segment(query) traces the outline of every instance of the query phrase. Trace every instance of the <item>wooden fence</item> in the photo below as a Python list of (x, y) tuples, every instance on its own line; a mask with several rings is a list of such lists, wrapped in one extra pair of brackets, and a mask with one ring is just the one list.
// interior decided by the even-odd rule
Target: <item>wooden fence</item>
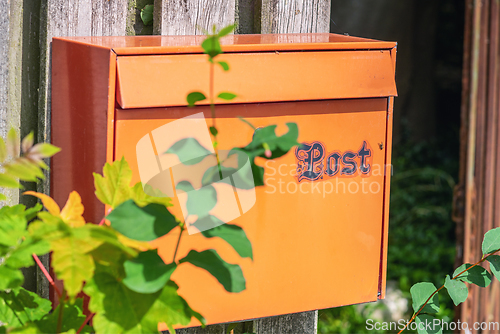
[[(13, 127), (25, 135), (34, 129), (38, 141), (50, 142), (50, 84), (51, 38), (57, 36), (118, 36), (138, 34), (144, 28), (140, 20), (140, 9), (153, 0), (44, 0), (40, 1), (20, 0), (2, 0), (0, 7), (0, 135), (5, 136), (9, 128)], [(200, 34), (200, 28), (207, 29), (216, 23), (219, 27), (235, 22), (237, 26), (236, 33), (290, 33), (329, 32), (330, 20), (330, 0), (154, 0), (155, 11), (153, 27), (155, 34), (168, 35)], [(261, 319), (240, 324), (235, 332), (280, 333), (316, 333), (317, 312), (306, 312), (300, 314)], [(43, 295), (48, 296), (47, 285), (42, 275), (34, 270), (26, 271), (28, 287)], [(225, 333), (226, 324), (207, 328), (185, 330), (180, 333)], [(36, 187), (38, 191), (49, 193), (48, 178)], [(12, 204), (18, 201), (19, 195), (17, 191), (10, 191), (9, 196)], [(47, 257), (44, 264), (49, 265)]]
[[(500, 226), (500, 104), (499, 98), (500, 80), (500, 3), (495, 0), (466, 0), (462, 104), (461, 121), (461, 143), (459, 183), (455, 192), (454, 219), (457, 223), (457, 265), (464, 263), (474, 263), (481, 259), (481, 244), (486, 231)], [(456, 319), (471, 326), (476, 322), (483, 323), (485, 329), (468, 331), (462, 328), (461, 333), (476, 333), (489, 334), (500, 333), (498, 328), (487, 328), (490, 322), (500, 324), (500, 284), (495, 278), (488, 288), (481, 288), (471, 285), (469, 289), (469, 298), (457, 308)]]

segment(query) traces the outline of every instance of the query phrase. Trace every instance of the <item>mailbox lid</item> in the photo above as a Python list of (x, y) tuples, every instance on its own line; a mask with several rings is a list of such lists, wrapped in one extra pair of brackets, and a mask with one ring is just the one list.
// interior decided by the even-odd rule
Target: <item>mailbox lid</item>
[[(216, 66), (214, 76), (215, 80), (214, 87), (215, 94), (225, 91), (235, 92), (238, 96), (230, 103), (252, 103), (309, 100), (388, 97), (396, 95), (393, 58), (390, 50), (329, 50), (273, 52), (249, 52), (227, 53), (218, 57), (218, 61), (226, 61), (230, 66), (230, 71), (224, 72), (220, 66)], [(186, 105), (186, 97), (190, 92), (201, 91), (208, 95), (210, 68), (204, 54), (176, 54), (172, 55), (117, 56), (117, 102), (123, 109), (176, 106)], [(216, 103), (228, 103), (219, 98)]]
[[(309, 33), (307, 34), (264, 34), (230, 35), (224, 37), (220, 40), (224, 52), (289, 51), (298, 50), (357, 50), (392, 49), (396, 47), (397, 43), (328, 33)], [(199, 35), (195, 36), (100, 36), (78, 37), (57, 37), (53, 40), (65, 40), (70, 42), (108, 49), (112, 49), (117, 55), (148, 55), (171, 54), (183, 54), (204, 53), (200, 45), (205, 36)]]

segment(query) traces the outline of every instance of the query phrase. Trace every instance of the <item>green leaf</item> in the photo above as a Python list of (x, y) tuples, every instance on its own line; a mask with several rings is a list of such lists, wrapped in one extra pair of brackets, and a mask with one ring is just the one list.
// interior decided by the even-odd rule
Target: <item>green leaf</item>
[(27, 221), (25, 211), (25, 205), (17, 205), (11, 207), (5, 206), (0, 209), (0, 245), (4, 245), (9, 247), (16, 246), (19, 244), (21, 238), (25, 236), (26, 232)]
[(180, 260), (179, 263), (189, 262), (193, 265), (206, 270), (219, 281), (228, 292), (242, 292), (246, 287), (245, 279), (239, 265), (226, 263), (215, 250), (211, 249), (200, 252), (193, 250), (190, 251), (187, 256)]
[(24, 277), (20, 269), (13, 269), (4, 264), (5, 265), (0, 265), (0, 290), (4, 290), (13, 289), (18, 287), (24, 283)]
[(235, 28), (235, 27), (234, 23), (233, 25), (229, 25), (223, 28), (219, 31), (218, 36), (221, 37), (225, 36), (232, 32)]
[[(433, 283), (426, 282), (422, 282), (416, 284), (411, 287), (410, 292), (412, 299), (412, 306), (415, 312), (417, 312), (432, 294), (437, 290)], [(439, 295), (435, 294), (424, 307), (421, 312), (432, 313), (437, 313), (439, 310), (439, 301), (438, 296)]]
[(490, 268), (494, 276), (500, 281), (500, 256), (496, 255), (492, 255), (487, 258), (487, 259), (490, 263)]
[(89, 280), (93, 274), (95, 266), (92, 256), (88, 252), (97, 247), (103, 243), (90, 237), (89, 230), (84, 227), (71, 229), (71, 232), (67, 233), (66, 237), (51, 241), (52, 255), (51, 265), (58, 278), (64, 281), (65, 288), (70, 299), (75, 298), (77, 294), (81, 291), (84, 282)]
[(197, 220), (193, 225), (201, 231), (202, 235), (208, 238), (218, 237), (224, 240), (243, 258), (248, 257), (253, 260), (252, 246), (246, 234), (242, 228), (236, 225), (226, 224), (214, 216), (210, 215)]
[(219, 37), (215, 35), (210, 35), (212, 36), (207, 36), (207, 38), (203, 41), (201, 45), (203, 49), (205, 54), (208, 54), (210, 58), (213, 58), (222, 53), (223, 53), (220, 45), (219, 38)]
[(38, 143), (31, 148), (29, 152), (29, 156), (37, 160), (41, 158), (49, 158), (58, 153), (61, 149), (51, 144), (47, 143)]
[(229, 101), (234, 99), (237, 95), (229, 92), (221, 92), (217, 97), (222, 99), (225, 100)]
[(22, 189), (23, 187), (13, 178), (4, 174), (1, 174), (0, 172), (0, 187), (13, 188), (18, 188)]
[[(163, 205), (167, 207), (172, 206), (171, 198), (163, 196), (164, 197), (152, 196), (148, 195), (144, 190), (141, 182), (138, 182), (132, 187), (131, 192), (131, 196), (134, 201), (138, 206), (143, 207), (149, 204), (155, 203)], [(148, 184), (146, 187), (150, 187)]]
[(30, 236), (28, 236), (19, 246), (11, 250), (9, 257), (5, 260), (5, 264), (12, 268), (19, 268), (28, 267), (34, 265), (33, 254), (40, 255), (47, 254), (50, 250), (50, 244), (48, 241), (44, 240), (35, 239)]
[(419, 314), (415, 319), (415, 321), (417, 325), (417, 330), (418, 334), (442, 334), (442, 329), (440, 325), (440, 321), (435, 324), (434, 323), (435, 318), (429, 315), (425, 314)]
[(11, 157), (16, 158), (19, 156), (19, 140), (18, 136), (16, 132), (12, 127), (8, 132), (7, 137), (7, 142), (6, 144), (8, 153)]
[(22, 151), (25, 153), (29, 151), (33, 145), (34, 141), (34, 134), (32, 130), (28, 135), (24, 137), (21, 143)]
[(185, 138), (178, 141), (168, 149), (165, 153), (173, 154), (177, 155), (182, 164), (189, 165), (193, 165), (197, 164), (203, 160), (208, 155), (213, 154), (200, 144), (195, 138), (189, 137), (190, 138)]
[(222, 61), (218, 61), (220, 62), (217, 62), (222, 68), (224, 71), (229, 71), (230, 68), (227, 62)]
[(463, 264), (454, 271), (453, 278), (463, 271), (471, 267), (472, 268), (457, 277), (455, 279), (469, 283), (477, 285), (481, 287), (487, 287), (491, 282), (491, 274), (484, 268), (478, 265), (473, 267), (472, 264)]
[(153, 20), (154, 5), (150, 4), (148, 5), (147, 5), (142, 9), (140, 14), (141, 18), (142, 22), (143, 20), (144, 25), (148, 25), (152, 24)]
[(34, 321), (42, 319), (52, 308), (51, 303), (49, 300), (39, 297), (38, 295), (23, 288), (19, 287), (11, 290), (8, 292), (4, 291), (0, 291), (0, 321), (8, 327), (20, 327), (28, 321)]
[(127, 287), (133, 291), (141, 293), (153, 293), (158, 291), (163, 288), (176, 268), (176, 263), (165, 264), (161, 257), (158, 255), (157, 250), (148, 250), (150, 251), (141, 252), (136, 258), (129, 260), (124, 263), (124, 266), (126, 277), (123, 282)]
[[(61, 324), (61, 333), (76, 333), (87, 317), (83, 313), (83, 298), (77, 298), (74, 304), (64, 303)], [(61, 304), (59, 304), (54, 311), (49, 314), (42, 319), (34, 322), (38, 333), (55, 333), (57, 329), (58, 320)], [(93, 331), (92, 327), (87, 325), (83, 329), (81, 333), (92, 333)]]
[(500, 227), (498, 228), (492, 229), (485, 233), (484, 239), (482, 245), (482, 249), (483, 255), (485, 255), (500, 249)]
[(193, 316), (204, 322), (203, 318), (189, 307), (185, 300), (177, 294), (177, 285), (170, 280), (162, 290), (151, 294), (143, 294), (132, 291), (109, 273), (98, 271), (92, 280), (87, 283), (84, 289), (85, 293), (90, 296), (89, 310), (96, 313), (93, 319), (93, 324), (97, 333), (156, 333), (158, 324), (164, 321), (171, 330), (175, 324), (188, 325)]
[(7, 198), (5, 195), (0, 193), (0, 200), (6, 200)]
[(214, 137), (218, 135), (218, 130), (214, 127), (212, 126), (208, 129), (210, 129), (210, 132)]
[[(267, 159), (274, 159), (285, 155), (290, 149), (298, 144), (297, 140), (298, 138), (298, 128), (296, 123), (287, 123), (288, 129), (289, 129), (287, 133), (278, 137), (275, 133), (276, 125), (272, 125), (262, 128), (256, 129), (251, 143), (242, 148), (238, 148), (232, 149), (241, 151), (247, 154), (250, 160), (255, 186), (259, 186), (264, 185), (264, 168), (260, 167), (255, 164), (255, 158), (259, 157)], [(265, 150), (263, 146), (266, 142), (273, 154), (269, 157), (265, 157)]]
[(38, 182), (38, 177), (43, 178), (45, 177), (37, 165), (28, 161), (22, 162), (22, 160), (18, 158), (12, 163), (5, 166), (6, 173), (11, 176), (18, 178), (23, 181), (34, 182)]
[(456, 280), (454, 280), (450, 279), (449, 275), (446, 275), (445, 283), (445, 287), (454, 303), (457, 306), (466, 300), (468, 295), (468, 290), (467, 286), (463, 282)]
[(206, 99), (206, 97), (203, 93), (199, 92), (192, 92), (187, 95), (187, 102), (189, 107), (193, 107), (194, 106), (196, 102), (198, 102), (202, 101)]
[(97, 197), (102, 203), (107, 204), (114, 208), (131, 197), (130, 183), (132, 178), (132, 172), (128, 164), (122, 156), (122, 159), (114, 162), (112, 164), (106, 163), (103, 169), (103, 176), (93, 172), (94, 177), (95, 193)]
[(7, 150), (5, 142), (1, 136), (0, 139), (0, 163), (4, 162), (7, 156)]
[(110, 213), (106, 218), (111, 222), (111, 226), (120, 233), (133, 240), (146, 241), (152, 241), (168, 233), (178, 225), (176, 219), (168, 210), (165, 206), (158, 204), (149, 204), (142, 208), (136, 205), (133, 200), (129, 200), (121, 204)]

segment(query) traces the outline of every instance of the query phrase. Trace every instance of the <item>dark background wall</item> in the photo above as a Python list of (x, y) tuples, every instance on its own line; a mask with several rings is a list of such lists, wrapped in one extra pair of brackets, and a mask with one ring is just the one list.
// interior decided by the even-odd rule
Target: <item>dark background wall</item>
[[(396, 77), (399, 96), (395, 99), (394, 138), (396, 144), (407, 137), (414, 141), (437, 139), (446, 135), (452, 140), (456, 139), (458, 144), (458, 132), (460, 112), (461, 80), (464, 16), (464, 1), (452, 0), (331, 0), (331, 33), (348, 33), (349, 35), (383, 40), (398, 41), (398, 47)], [(455, 151), (458, 155), (458, 145)]]

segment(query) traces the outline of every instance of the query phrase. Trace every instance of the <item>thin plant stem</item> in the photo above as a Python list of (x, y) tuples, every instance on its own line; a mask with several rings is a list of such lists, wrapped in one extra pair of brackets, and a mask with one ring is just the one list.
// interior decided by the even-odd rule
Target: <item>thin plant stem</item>
[[(210, 62), (209, 83), (209, 93), (211, 113), (212, 123), (212, 127), (216, 130), (216, 117), (214, 97), (214, 68), (215, 64), (214, 63), (213, 58), (210, 58)], [(218, 152), (218, 146), (217, 133), (216, 133), (211, 135), (214, 137), (214, 149), (216, 156), (219, 174), (221, 180), (223, 179), (220, 160)]]
[(92, 319), (95, 314), (96, 313), (92, 313), (88, 315), (85, 320), (77, 331), (76, 334), (79, 334), (83, 329), (88, 322)]
[[(422, 306), (420, 308), (411, 318), (406, 324), (403, 329), (402, 329), (397, 333), (400, 334), (409, 326), (409, 324), (413, 322), (418, 315), (431, 299), (432, 297), (445, 287), (443, 284), (442, 286), (432, 293)], [(455, 279), (461, 275), (466, 272), (485, 261), (488, 257), (500, 251), (500, 248), (495, 251), (490, 253), (486, 256), (483, 256), (483, 258), (471, 266), (453, 277), (452, 280)]]
[(178, 250), (180, 243), (181, 238), (185, 228), (183, 223), (182, 223), (179, 225), (181, 229), (176, 246), (172, 262), (175, 263), (175, 261)]
[(32, 255), (35, 261), (42, 272), (52, 286), (56, 292), (59, 298), (61, 298), (61, 293), (57, 286), (56, 286), (54, 281), (42, 263), (36, 254), (33, 253)]
[(66, 296), (66, 292), (64, 289), (63, 292), (62, 296), (59, 300), (59, 311), (57, 323), (56, 333), (61, 333), (63, 316), (64, 310), (64, 305)]

